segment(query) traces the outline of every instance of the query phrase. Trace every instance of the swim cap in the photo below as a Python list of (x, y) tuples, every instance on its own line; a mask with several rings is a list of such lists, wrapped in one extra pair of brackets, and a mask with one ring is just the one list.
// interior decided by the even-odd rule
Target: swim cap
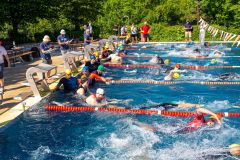
[(93, 55), (91, 55), (90, 58), (91, 60), (95, 60), (97, 58)]
[(105, 49), (109, 49), (109, 45), (106, 44), (105, 47)]
[(82, 68), (82, 72), (84, 72), (88, 71), (88, 67), (86, 66), (85, 66)]
[(103, 65), (99, 65), (97, 70), (101, 71), (104, 70), (104, 66)]
[(102, 88), (98, 88), (96, 91), (96, 94), (104, 95), (104, 90)]
[[(208, 118), (211, 119), (216, 120), (215, 115), (214, 117), (213, 115)], [(217, 115), (217, 116), (220, 120), (222, 117), (221, 115)]]
[(94, 52), (94, 55), (97, 57), (99, 57), (100, 54), (99, 51), (95, 51), (97, 52)]
[(175, 67), (177, 67), (179, 70), (181, 67), (181, 65), (180, 64), (176, 64)]
[(72, 69), (66, 69), (65, 72), (65, 74), (70, 75), (72, 73), (71, 70)]
[(216, 59), (212, 59), (211, 62), (211, 64), (213, 64), (217, 63), (217, 60)]
[(164, 62), (164, 64), (167, 64), (171, 61), (169, 59), (165, 59)]
[(232, 144), (228, 146), (230, 147), (228, 148), (240, 147), (240, 144)]
[(173, 76), (173, 78), (177, 79), (181, 77), (182, 76), (178, 73), (174, 73)]

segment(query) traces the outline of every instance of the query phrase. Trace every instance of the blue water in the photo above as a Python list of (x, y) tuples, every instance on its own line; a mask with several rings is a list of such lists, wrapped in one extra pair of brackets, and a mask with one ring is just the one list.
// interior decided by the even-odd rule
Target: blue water
[[(166, 117), (159, 116), (109, 113), (91, 112), (75, 112), (45, 111), (44, 106), (53, 100), (62, 104), (75, 105), (82, 105), (81, 97), (58, 93), (46, 98), (40, 103), (24, 113), (11, 124), (4, 128), (0, 134), (0, 160), (14, 159), (61, 160), (69, 159), (72, 160), (115, 159), (120, 160), (157, 159), (161, 160), (172, 159), (205, 159), (203, 153), (212, 154), (227, 147), (231, 143), (240, 143), (239, 139), (240, 133), (240, 123), (239, 118), (223, 118), (223, 124), (221, 128), (203, 128), (195, 132), (187, 134), (174, 134), (174, 132), (187, 124), (192, 118)], [(240, 104), (240, 91), (238, 85), (204, 85), (188, 84), (166, 85), (130, 84), (118, 84), (106, 85), (98, 82), (95, 87), (90, 89), (94, 92), (97, 87), (101, 87), (105, 89), (108, 101), (121, 100), (116, 105), (126, 107), (137, 108), (154, 105), (166, 102), (177, 102), (200, 103), (205, 104), (205, 108), (209, 109), (215, 112), (240, 112), (240, 108), (233, 107)], [(156, 69), (128, 69), (110, 68), (111, 70), (104, 75), (113, 79), (132, 79), (155, 80), (162, 81), (164, 74), (158, 74)], [(239, 69), (210, 69), (208, 70), (191, 70), (187, 73), (182, 73), (180, 78), (174, 81), (190, 81), (194, 80), (203, 81), (220, 81), (219, 74), (227, 72), (234, 72), (240, 74)], [(207, 63), (207, 59), (201, 60), (176, 57), (170, 57), (171, 64), (180, 63), (199, 65)], [(163, 54), (167, 55), (171, 50), (162, 51), (138, 50), (132, 51), (128, 54)], [(157, 132), (149, 131), (133, 123), (133, 120), (146, 123), (156, 128)], [(150, 59), (125, 59), (124, 63), (149, 63)], [(224, 59), (231, 65), (239, 65), (239, 58), (230, 58)], [(172, 109), (175, 111), (193, 111), (196, 109)], [(225, 55), (236, 55), (238, 54), (229, 52)], [(234, 157), (228, 156), (224, 159), (234, 159)], [(240, 81), (237, 77), (234, 81)], [(194, 45), (188, 48), (195, 47)]]

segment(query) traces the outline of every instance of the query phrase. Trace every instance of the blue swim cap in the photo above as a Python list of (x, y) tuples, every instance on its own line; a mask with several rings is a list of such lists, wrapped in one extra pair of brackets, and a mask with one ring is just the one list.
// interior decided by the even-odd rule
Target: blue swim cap
[(82, 72), (85, 72), (89, 70), (87, 66), (85, 66), (82, 68)]
[(91, 55), (90, 58), (91, 60), (95, 60), (97, 58), (93, 55)]

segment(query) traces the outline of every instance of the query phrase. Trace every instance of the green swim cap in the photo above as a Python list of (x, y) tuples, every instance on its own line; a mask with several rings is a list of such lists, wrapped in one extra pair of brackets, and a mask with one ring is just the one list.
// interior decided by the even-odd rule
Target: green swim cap
[(173, 76), (173, 78), (177, 79), (181, 77), (182, 76), (178, 73), (174, 73)]
[(213, 64), (217, 63), (217, 60), (216, 59), (212, 59), (211, 62)]
[(103, 65), (99, 65), (97, 70), (101, 71), (104, 70), (104, 66)]

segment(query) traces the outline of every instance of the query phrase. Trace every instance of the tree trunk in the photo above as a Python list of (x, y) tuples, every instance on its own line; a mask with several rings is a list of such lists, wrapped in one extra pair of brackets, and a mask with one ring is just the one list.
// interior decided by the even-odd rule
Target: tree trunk
[(15, 41), (13, 40), (16, 39), (18, 35), (18, 29), (19, 23), (17, 21), (13, 20), (12, 21), (12, 25), (13, 29), (9, 32), (9, 37), (11, 41)]

